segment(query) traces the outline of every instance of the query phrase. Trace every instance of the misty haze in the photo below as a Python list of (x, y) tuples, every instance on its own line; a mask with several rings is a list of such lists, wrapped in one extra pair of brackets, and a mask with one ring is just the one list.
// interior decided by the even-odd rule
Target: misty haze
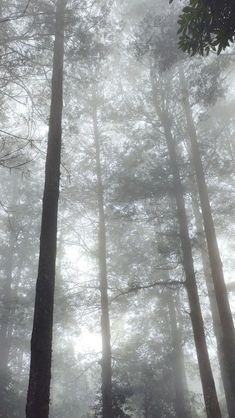
[(235, 0), (0, 0), (0, 353), (0, 418), (235, 418), (235, 171)]

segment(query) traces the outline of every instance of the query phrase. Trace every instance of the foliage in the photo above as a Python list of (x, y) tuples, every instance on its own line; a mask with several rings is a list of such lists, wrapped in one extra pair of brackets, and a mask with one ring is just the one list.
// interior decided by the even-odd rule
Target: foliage
[(187, 6), (183, 8), (178, 20), (179, 28), (178, 32), (179, 36), (179, 45), (181, 49), (191, 55), (199, 54), (202, 55), (208, 55), (210, 50), (216, 51), (218, 55), (230, 45), (234, 42), (235, 32), (235, 5), (233, 0), (190, 0)]

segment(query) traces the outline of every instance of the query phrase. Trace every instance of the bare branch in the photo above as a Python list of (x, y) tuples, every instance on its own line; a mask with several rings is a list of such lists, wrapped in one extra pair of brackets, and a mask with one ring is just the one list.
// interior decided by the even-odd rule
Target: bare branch
[(30, 4), (31, 0), (28, 0), (26, 5), (22, 12), (19, 14), (14, 14), (9, 16), (2, 19), (0, 19), (0, 23), (4, 23), (12, 20), (16, 20), (21, 18), (24, 17), (27, 11)]
[(128, 288), (119, 294), (112, 298), (111, 297), (111, 302), (119, 298), (120, 297), (133, 292), (135, 293), (139, 290), (149, 289), (150, 288), (158, 286), (163, 286), (167, 287), (176, 286), (185, 286), (185, 281), (173, 280), (168, 280), (164, 281), (158, 281), (151, 283), (147, 285), (141, 286), (136, 285), (132, 287)]

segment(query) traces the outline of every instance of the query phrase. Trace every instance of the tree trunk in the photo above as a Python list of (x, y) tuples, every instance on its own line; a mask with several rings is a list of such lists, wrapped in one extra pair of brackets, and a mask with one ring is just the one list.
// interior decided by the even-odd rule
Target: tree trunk
[(4, 264), (5, 264), (5, 274), (4, 283), (1, 296), (3, 305), (0, 328), (0, 370), (6, 370), (8, 366), (9, 357), (11, 345), (11, 340), (13, 328), (13, 320), (14, 308), (12, 302), (12, 292), (13, 272), (14, 264), (15, 248), (17, 241), (17, 234), (14, 223), (14, 217), (10, 215), (13, 214), (15, 205), (17, 205), (18, 201), (18, 190), (19, 186), (18, 182), (18, 178), (13, 175), (12, 181), (11, 200), (8, 216), (9, 228), (9, 244), (8, 246)]
[(221, 351), (221, 347), (222, 329), (217, 305), (216, 298), (215, 298), (213, 281), (211, 275), (211, 271), (208, 258), (206, 244), (203, 227), (202, 217), (200, 212), (197, 197), (197, 193), (195, 189), (191, 195), (192, 205), (197, 231), (198, 236), (204, 275), (208, 293), (214, 333), (216, 338), (217, 350), (222, 379), (225, 395), (229, 418), (235, 418), (235, 400), (231, 389), (229, 375), (227, 372), (226, 365)]
[(197, 134), (193, 119), (189, 101), (189, 97), (187, 85), (183, 70), (180, 67), (179, 74), (183, 98), (183, 105), (185, 113), (189, 138), (190, 139), (192, 160), (194, 164), (202, 212), (204, 226), (213, 281), (218, 310), (220, 318), (222, 331), (222, 336), (220, 340), (220, 346), (226, 367), (226, 371), (229, 375), (231, 388), (234, 398), (235, 396), (235, 337), (233, 320), (228, 298), (228, 296), (223, 272), (222, 263), (218, 246), (214, 223), (211, 210), (206, 182), (197, 139)]
[(55, 274), (56, 249), (57, 237), (57, 221), (59, 192), (60, 172), (62, 124), (63, 90), (64, 34), (65, 0), (57, 0), (56, 13), (55, 36), (53, 63), (51, 104), (45, 175), (40, 244), (38, 275), (37, 279), (33, 327), (31, 342), (31, 357), (29, 382), (27, 398), (26, 413), (26, 418), (48, 418), (49, 412), (51, 369), (52, 343), (53, 313)]
[(102, 345), (102, 360), (101, 369), (102, 391), (102, 418), (113, 418), (112, 405), (112, 377), (111, 354), (111, 344), (109, 310), (108, 292), (107, 273), (107, 260), (106, 237), (106, 228), (104, 206), (104, 197), (102, 177), (102, 172), (100, 156), (100, 138), (98, 124), (95, 87), (93, 88), (92, 97), (92, 112), (95, 148), (96, 164), (97, 188), (98, 212), (98, 249), (99, 271), (100, 284), (101, 304), (101, 323)]
[(176, 202), (182, 253), (182, 259), (185, 276), (185, 284), (188, 296), (190, 309), (190, 313), (195, 344), (197, 355), (200, 374), (203, 392), (207, 415), (208, 418), (221, 418), (221, 413), (212, 372), (206, 341), (203, 321), (197, 287), (192, 252), (191, 243), (189, 235), (186, 211), (185, 207), (184, 198), (179, 169), (177, 161), (177, 155), (174, 141), (171, 130), (171, 121), (165, 109), (164, 111), (159, 107), (154, 81), (151, 73), (151, 78), (155, 108), (163, 127), (167, 145), (173, 178), (173, 183)]
[(1, 317), (0, 338), (0, 371), (7, 369), (8, 365), (9, 355), (11, 344), (11, 333), (10, 326), (12, 306), (12, 292), (11, 288), (12, 284), (12, 274), (13, 268), (14, 250), (15, 242), (16, 238), (13, 230), (10, 230), (10, 237), (9, 242), (8, 255), (5, 261), (6, 265), (4, 286), (2, 295), (3, 301), (3, 308)]
[(191, 415), (189, 405), (187, 398), (187, 386), (186, 381), (184, 361), (183, 356), (182, 341), (179, 328), (177, 324), (176, 310), (175, 303), (174, 295), (169, 290), (167, 297), (167, 301), (170, 320), (171, 331), (173, 352), (173, 380), (175, 392), (175, 409), (177, 418), (191, 418)]
[(185, 282), (189, 300), (190, 312), (195, 342), (203, 391), (207, 414), (208, 418), (212, 418), (221, 417), (221, 414), (216, 392), (215, 385), (212, 372), (207, 348), (203, 322), (199, 298), (197, 288), (193, 262), (192, 252), (187, 223), (187, 219), (181, 182), (174, 143), (170, 132), (167, 128), (166, 131), (168, 149), (170, 157), (177, 208), (180, 231), (180, 235), (183, 259), (183, 265), (186, 279)]

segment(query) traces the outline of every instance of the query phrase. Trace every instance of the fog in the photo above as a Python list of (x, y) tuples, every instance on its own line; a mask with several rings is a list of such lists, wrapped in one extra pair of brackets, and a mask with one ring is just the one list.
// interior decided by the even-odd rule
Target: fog
[(0, 418), (235, 418), (235, 337), (233, 322), (235, 306), (235, 217), (235, 73), (234, 50), (232, 42), (217, 55), (216, 48), (207, 55), (191, 55), (179, 48), (178, 20), (183, 8), (182, 1), (107, 0), (0, 0), (0, 354)]

